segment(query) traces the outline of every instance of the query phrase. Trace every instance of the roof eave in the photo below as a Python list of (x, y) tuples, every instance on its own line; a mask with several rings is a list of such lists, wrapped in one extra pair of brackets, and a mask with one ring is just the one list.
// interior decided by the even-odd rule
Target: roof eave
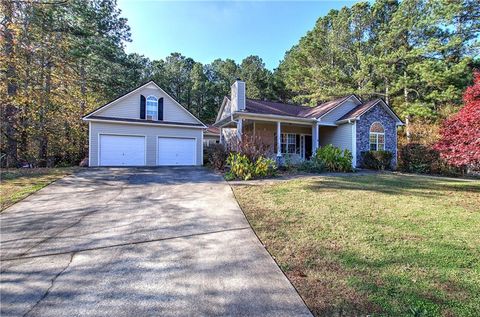
[(307, 118), (294, 116), (282, 115), (266, 114), (262, 114), (247, 112), (237, 112), (233, 113), (235, 114), (242, 117), (254, 118), (269, 119), (275, 119), (287, 121), (296, 121), (306, 123), (313, 123), (319, 121), (315, 118)]
[(335, 122), (337, 125), (347, 123), (351, 123), (353, 121), (358, 121), (359, 117), (355, 117), (357, 118), (350, 118), (339, 120)]
[(111, 120), (99, 118), (82, 118), (83, 121), (92, 122), (98, 122), (115, 123), (128, 124), (139, 125), (160, 126), (173, 126), (177, 127), (196, 128), (206, 129), (207, 127), (202, 122), (202, 125), (198, 124), (194, 124), (184, 123), (180, 124), (170, 123), (154, 123), (146, 121), (147, 122), (130, 121), (126, 120), (122, 120), (122, 118), (114, 118), (117, 120)]

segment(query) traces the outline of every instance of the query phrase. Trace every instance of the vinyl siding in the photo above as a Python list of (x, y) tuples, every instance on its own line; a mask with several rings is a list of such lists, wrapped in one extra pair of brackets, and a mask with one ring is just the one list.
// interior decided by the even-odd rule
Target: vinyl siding
[(202, 141), (203, 137), (203, 130), (199, 129), (179, 127), (165, 127), (141, 125), (118, 123), (110, 123), (90, 122), (90, 158), (89, 156), (90, 166), (98, 166), (99, 148), (99, 134), (139, 135), (146, 136), (146, 166), (155, 166), (157, 163), (157, 140), (158, 136), (175, 137), (183, 137), (196, 138), (197, 149), (196, 158), (196, 165), (202, 165), (203, 161)]
[(220, 121), (221, 120), (231, 115), (231, 111), (232, 105), (231, 101), (228, 100), (226, 103), (224, 108), (220, 117)]
[(352, 151), (352, 125), (347, 123), (334, 127), (320, 127), (319, 131), (320, 146), (325, 146), (331, 144), (342, 149), (347, 149)]
[(120, 118), (140, 119), (140, 95), (144, 95), (146, 97), (152, 95), (158, 98), (164, 98), (164, 121), (177, 122), (194, 123), (198, 124), (199, 122), (194, 118), (184, 109), (176, 104), (172, 98), (165, 94), (154, 85), (150, 84), (135, 92), (113, 103), (109, 106), (95, 113), (95, 116), (102, 116)]
[(351, 100), (348, 100), (345, 102), (340, 106), (334, 109), (321, 118), (322, 123), (323, 122), (329, 122), (333, 123), (357, 106), (355, 102)]
[(219, 136), (205, 135), (203, 137), (203, 142), (204, 146), (209, 146), (214, 144), (219, 143)]

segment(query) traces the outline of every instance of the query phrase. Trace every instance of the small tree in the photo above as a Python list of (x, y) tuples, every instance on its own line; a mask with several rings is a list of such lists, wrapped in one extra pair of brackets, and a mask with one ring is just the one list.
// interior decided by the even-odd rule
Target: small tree
[(442, 158), (452, 165), (458, 167), (468, 167), (476, 169), (480, 168), (480, 71), (475, 71), (474, 76), (474, 84), (466, 89), (463, 97), (464, 103), (464, 107), (456, 114), (444, 122), (440, 131), (441, 137), (439, 142), (433, 147), (439, 151)]

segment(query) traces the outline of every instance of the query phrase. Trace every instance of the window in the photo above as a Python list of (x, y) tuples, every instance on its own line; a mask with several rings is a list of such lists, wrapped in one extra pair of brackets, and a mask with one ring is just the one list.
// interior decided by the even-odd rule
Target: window
[(296, 153), (297, 144), (296, 143), (296, 134), (282, 134), (281, 141), (281, 153), (286, 154), (292, 154)]
[(158, 99), (154, 96), (148, 96), (146, 100), (146, 119), (149, 120), (157, 120), (158, 116)]
[(370, 150), (372, 151), (376, 151), (385, 150), (385, 136), (384, 129), (383, 125), (379, 122), (375, 122), (371, 125), (370, 130), (369, 136)]

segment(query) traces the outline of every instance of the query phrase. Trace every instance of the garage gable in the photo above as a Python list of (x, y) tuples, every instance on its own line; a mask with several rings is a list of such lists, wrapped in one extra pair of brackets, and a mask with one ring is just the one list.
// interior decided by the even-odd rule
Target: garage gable
[(198, 119), (169, 95), (154, 82), (151, 81), (125, 94), (84, 116), (84, 119), (88, 120), (90, 116), (96, 118), (100, 117), (122, 119), (132, 119), (136, 120), (146, 118), (141, 112), (142, 97), (145, 108), (145, 101), (150, 97), (154, 100), (158, 100), (159, 112), (163, 111), (163, 117), (160, 121), (177, 123), (203, 125)]

